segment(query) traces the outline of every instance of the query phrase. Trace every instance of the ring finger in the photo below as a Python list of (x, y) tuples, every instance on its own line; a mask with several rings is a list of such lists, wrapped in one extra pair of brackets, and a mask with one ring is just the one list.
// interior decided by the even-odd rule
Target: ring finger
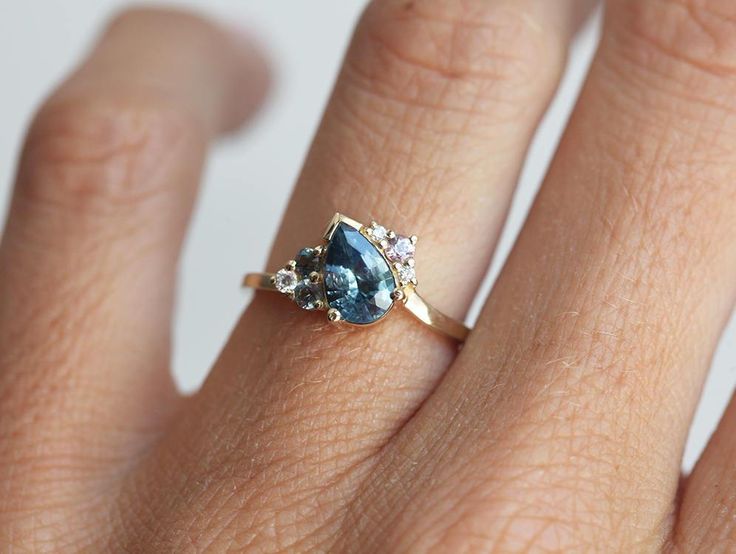
[[(411, 2), (385, 0), (372, 3), (362, 19), (273, 250), (269, 269), (278, 268), (300, 248), (316, 243), (332, 213), (339, 211), (367, 223), (373, 218), (401, 232), (418, 235), (417, 274), (424, 295), (452, 316), (463, 317), (487, 265), (531, 136), (556, 87), (571, 35), (585, 12), (580, 1), (443, 1)], [(295, 494), (293, 476), (318, 466), (312, 488), (343, 473), (349, 481), (371, 456), (423, 400), (456, 354), (456, 346), (422, 327), (400, 310), (369, 331), (325, 329), (324, 315), (303, 313), (276, 295), (259, 295), (245, 314), (189, 415), (164, 447), (174, 451), (181, 472), (197, 473), (201, 456), (227, 461), (233, 451), (249, 461), (249, 474), (263, 470), (283, 478), (281, 493)], [(183, 510), (189, 510), (200, 491), (196, 487), (181, 494)], [(252, 497), (253, 502), (263, 503), (278, 487)], [(168, 466), (161, 474), (163, 480), (172, 479)]]

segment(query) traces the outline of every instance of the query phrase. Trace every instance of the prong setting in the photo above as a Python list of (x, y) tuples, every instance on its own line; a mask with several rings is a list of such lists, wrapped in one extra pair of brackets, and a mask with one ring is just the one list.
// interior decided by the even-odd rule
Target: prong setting
[(418, 241), (417, 235), (404, 236), (382, 226), (373, 220), (369, 226), (362, 229), (364, 233), (391, 263), (391, 266), (399, 286), (417, 285), (414, 256), (415, 246)]
[[(326, 311), (328, 320), (332, 322), (346, 321), (346, 316), (333, 304), (328, 303), (326, 293), (324, 266), (329, 244), (340, 225), (346, 225), (360, 232), (375, 247), (387, 263), (394, 278), (395, 288), (390, 292), (391, 303), (405, 303), (411, 288), (417, 286), (414, 255), (415, 246), (418, 240), (416, 235), (402, 235), (373, 221), (366, 227), (357, 222), (337, 213), (331, 222), (324, 236), (325, 243), (319, 246), (303, 248), (272, 279), (271, 284), (303, 309)], [(352, 321), (351, 317), (347, 318), (348, 323)]]
[(284, 294), (292, 295), (299, 282), (299, 277), (295, 271), (286, 267), (277, 272), (276, 274), (271, 277), (271, 283), (275, 289)]
[(336, 212), (325, 231), (322, 246), (302, 249), (297, 256), (276, 273), (247, 273), (243, 280), (243, 286), (264, 290), (277, 291), (290, 298), (303, 310), (326, 310), (328, 321), (342, 321), (346, 325), (364, 326), (376, 324), (398, 303), (424, 324), (450, 338), (463, 344), (471, 330), (463, 322), (447, 316), (425, 301), (415, 288), (417, 284), (414, 255), (417, 239), (416, 235), (404, 236), (383, 227), (374, 221), (368, 226)]

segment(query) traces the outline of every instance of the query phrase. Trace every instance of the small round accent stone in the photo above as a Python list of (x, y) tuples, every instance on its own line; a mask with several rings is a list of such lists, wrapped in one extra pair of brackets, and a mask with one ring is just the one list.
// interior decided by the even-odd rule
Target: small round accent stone
[(413, 281), (416, 277), (415, 268), (409, 265), (400, 265), (397, 269), (399, 279), (402, 285), (408, 284)]
[(297, 255), (295, 259), (296, 263), (296, 269), (299, 274), (304, 277), (308, 276), (313, 272), (319, 271), (320, 260), (318, 252), (313, 248), (302, 248)]
[(394, 261), (405, 262), (414, 257), (415, 250), (415, 246), (409, 237), (398, 235), (389, 241), (388, 249), (386, 247), (386, 254), (388, 258)]
[(279, 292), (287, 294), (293, 292), (298, 282), (298, 277), (295, 272), (287, 269), (281, 269), (274, 275), (274, 285)]
[(319, 308), (324, 302), (322, 291), (320, 286), (306, 279), (299, 282), (294, 289), (294, 300), (299, 307), (308, 310), (314, 310)]
[(380, 225), (375, 225), (372, 229), (371, 234), (372, 238), (377, 242), (379, 242), (386, 239), (388, 235), (388, 232), (386, 228)]

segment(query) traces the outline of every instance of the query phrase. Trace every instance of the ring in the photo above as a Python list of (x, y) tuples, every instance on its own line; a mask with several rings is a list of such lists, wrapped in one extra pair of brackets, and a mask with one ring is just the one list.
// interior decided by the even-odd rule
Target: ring
[(323, 236), (323, 245), (304, 248), (277, 273), (250, 273), (245, 276), (242, 286), (282, 293), (290, 298), (300, 307), (306, 310), (326, 310), (328, 321), (360, 326), (372, 325), (383, 319), (396, 305), (402, 305), (419, 320), (434, 330), (461, 343), (465, 340), (471, 330), (462, 323), (444, 314), (425, 301), (418, 293), (414, 257), (417, 237), (400, 235), (374, 222), (368, 227), (337, 212), (333, 217)]

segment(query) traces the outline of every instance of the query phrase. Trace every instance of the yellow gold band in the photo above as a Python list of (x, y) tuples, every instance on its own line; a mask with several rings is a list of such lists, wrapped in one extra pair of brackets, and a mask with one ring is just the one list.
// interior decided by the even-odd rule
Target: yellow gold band
[[(444, 314), (432, 306), (421, 297), (414, 287), (407, 287), (403, 297), (403, 304), (409, 312), (422, 322), (441, 334), (460, 342), (464, 342), (471, 330), (459, 321)], [(274, 273), (248, 273), (243, 280), (243, 286), (256, 289), (279, 292), (274, 283)]]
[(376, 324), (396, 305), (403, 305), (412, 315), (435, 331), (461, 343), (465, 341), (470, 331), (463, 323), (444, 314), (426, 302), (416, 290), (418, 283), (415, 267), (414, 255), (418, 237), (414, 235), (405, 236), (384, 227), (373, 221), (368, 226), (337, 212), (332, 218), (323, 235), (323, 243), (317, 246), (303, 248), (276, 273), (250, 273), (245, 276), (243, 286), (278, 292), (287, 296), (301, 308), (308, 310), (326, 310), (329, 321), (361, 326)]

